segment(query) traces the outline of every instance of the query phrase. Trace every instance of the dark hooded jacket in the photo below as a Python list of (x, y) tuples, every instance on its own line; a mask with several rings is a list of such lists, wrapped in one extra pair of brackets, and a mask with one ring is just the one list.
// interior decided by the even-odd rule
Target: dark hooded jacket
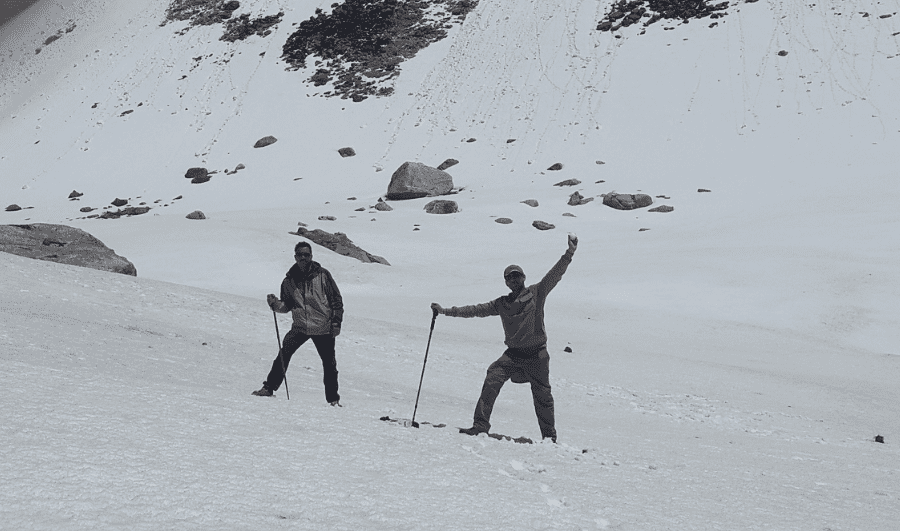
[(293, 312), (293, 328), (307, 335), (325, 335), (333, 333), (333, 327), (341, 327), (343, 312), (343, 303), (341, 294), (331, 274), (317, 262), (313, 261), (305, 275), (296, 264), (291, 267), (281, 285), (280, 303), (275, 304), (274, 309), (281, 313)]

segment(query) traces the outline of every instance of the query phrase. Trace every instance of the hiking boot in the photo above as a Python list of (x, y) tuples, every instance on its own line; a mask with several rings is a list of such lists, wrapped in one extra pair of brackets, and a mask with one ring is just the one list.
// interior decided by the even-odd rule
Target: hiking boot
[(268, 389), (264, 386), (262, 388), (256, 391), (252, 392), (253, 397), (254, 396), (273, 397), (274, 395), (272, 390)]
[(336, 400), (329, 403), (329, 404), (334, 407), (344, 407), (340, 404), (339, 400)]
[(545, 442), (549, 440), (551, 442), (555, 444), (557, 443), (557, 436), (553, 435), (555, 436), (547, 437), (543, 437), (542, 442)]
[(487, 430), (474, 426), (470, 428), (459, 428), (459, 433), (468, 435), (475, 436), (481, 433), (488, 433), (488, 430)]

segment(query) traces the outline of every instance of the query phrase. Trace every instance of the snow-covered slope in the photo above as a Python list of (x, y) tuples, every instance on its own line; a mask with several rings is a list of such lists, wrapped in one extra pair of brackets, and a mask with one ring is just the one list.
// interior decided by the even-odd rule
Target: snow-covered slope
[[(623, 29), (620, 38), (593, 30), (607, 2), (483, 1), (448, 37), (404, 63), (392, 97), (354, 102), (320, 96), (327, 88), (306, 85), (310, 71), (288, 72), (278, 56), (291, 28), (331, 2), (244, 1), (238, 12), (286, 14), (271, 36), (220, 42), (221, 26), (162, 25), (166, 1), (70, 0), (38, 3), (0, 31), (0, 204), (35, 208), (0, 213), (1, 223), (67, 223), (89, 231), (136, 265), (138, 280), (2, 256), (3, 423), (13, 444), (4, 445), (0, 518), (23, 527), (274, 527), (395, 529), (495, 527), (665, 529), (887, 529), (897, 519), (898, 350), (898, 169), (900, 118), (895, 88), (900, 80), (900, 1), (736, 3), (714, 29), (705, 21)], [(410, 416), (434, 301), (449, 306), (486, 301), (504, 293), (501, 269), (515, 262), (536, 282), (565, 249), (565, 233), (577, 232), (581, 244), (569, 271), (548, 300), (547, 321), (562, 448), (463, 439), (449, 428), (468, 424), (485, 368), (503, 349), (499, 321), (438, 319), (418, 418), (450, 424), (448, 429), (408, 430), (376, 421), (383, 413)], [(346, 408), (321, 408), (320, 370), (309, 347), (297, 354), (292, 400), (250, 401), (274, 354), (273, 321), (263, 302), (289, 267), (297, 222), (346, 235), (393, 265), (364, 264), (315, 247), (315, 259), (332, 271), (345, 297), (348, 315), (337, 349)], [(424, 199), (393, 203), (393, 212), (372, 212), (394, 169), (408, 159), (435, 165), (450, 157), (461, 213), (443, 216), (425, 214)], [(509, 384), (493, 415), (497, 432), (537, 437), (528, 389)], [(647, 193), (674, 212), (616, 211), (601, 204), (600, 193)], [(82, 219), (81, 206), (102, 208), (118, 197), (153, 207), (149, 214), (115, 220)], [(182, 175), (193, 165), (219, 171), (207, 184), (193, 185)], [(575, 189), (595, 201), (578, 207), (565, 204)], [(261, 150), (251, 146), (266, 134), (279, 141)], [(543, 233), (530, 226), (535, 219), (557, 226)], [(583, 182), (575, 188), (552, 186), (571, 177)], [(343, 159), (336, 151), (347, 145), (358, 155)], [(210, 219), (185, 220), (197, 208)]]

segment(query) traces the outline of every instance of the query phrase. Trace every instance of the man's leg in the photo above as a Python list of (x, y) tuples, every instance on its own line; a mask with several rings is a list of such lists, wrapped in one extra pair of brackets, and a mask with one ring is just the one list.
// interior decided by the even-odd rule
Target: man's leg
[(317, 335), (312, 338), (322, 362), (323, 370), (323, 381), (325, 389), (326, 400), (331, 403), (341, 400), (338, 391), (338, 371), (336, 366), (335, 347), (335, 337), (331, 335)]
[(306, 342), (310, 337), (298, 331), (291, 329), (284, 337), (282, 348), (280, 352), (280, 357), (276, 356), (271, 369), (264, 383), (264, 387), (272, 391), (278, 390), (284, 379), (284, 373), (287, 369), (291, 358), (298, 348)]
[(510, 370), (514, 370), (514, 364), (505, 353), (489, 366), (483, 385), (482, 391), (474, 413), (473, 427), (486, 432), (490, 430), (490, 419), (493, 407), (497, 397), (502, 387), (510, 377)]
[(529, 359), (527, 371), (531, 385), (535, 411), (543, 438), (556, 438), (554, 402), (549, 381), (549, 365), (550, 357), (546, 349), (540, 351), (537, 358), (532, 363)]

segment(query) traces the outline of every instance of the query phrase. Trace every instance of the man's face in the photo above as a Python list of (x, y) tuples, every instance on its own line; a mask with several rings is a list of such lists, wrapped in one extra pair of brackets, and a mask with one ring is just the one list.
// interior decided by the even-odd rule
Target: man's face
[(517, 292), (521, 290), (524, 286), (525, 276), (520, 273), (513, 271), (505, 277), (505, 282), (509, 289), (513, 292)]
[(312, 257), (312, 253), (310, 248), (304, 247), (299, 247), (295, 253), (295, 260), (298, 266), (302, 268), (306, 268), (310, 264)]

